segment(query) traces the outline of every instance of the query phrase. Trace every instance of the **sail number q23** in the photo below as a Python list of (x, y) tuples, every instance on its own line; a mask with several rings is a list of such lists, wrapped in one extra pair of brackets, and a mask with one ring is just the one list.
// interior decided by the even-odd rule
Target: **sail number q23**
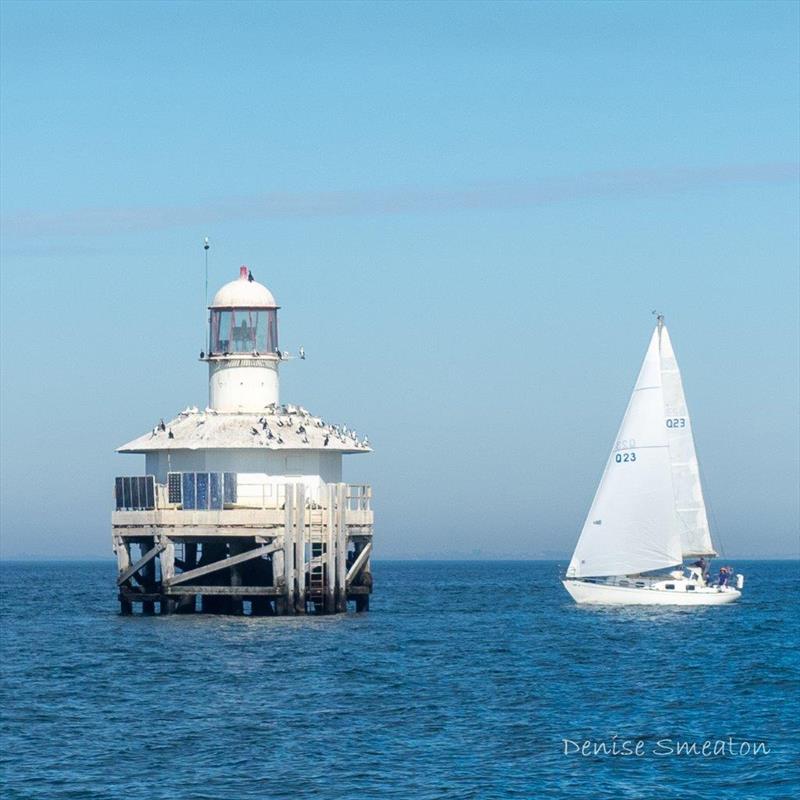
[[(620, 440), (616, 442), (614, 457), (615, 463), (626, 463), (635, 462), (637, 459), (636, 453), (632, 451), (636, 444), (634, 439), (629, 439), (625, 440)], [(674, 418), (666, 418), (665, 423), (667, 428), (673, 429), (686, 427), (686, 417), (676, 417)]]
[(636, 444), (635, 439), (625, 439), (616, 441), (614, 459), (616, 463), (624, 463), (635, 462), (637, 459), (636, 453), (632, 451)]

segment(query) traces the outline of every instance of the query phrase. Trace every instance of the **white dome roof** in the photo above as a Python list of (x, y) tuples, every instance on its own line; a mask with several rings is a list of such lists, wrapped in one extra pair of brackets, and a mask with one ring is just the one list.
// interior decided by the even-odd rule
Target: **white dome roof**
[(224, 285), (215, 294), (210, 307), (215, 308), (246, 307), (255, 307), (276, 308), (277, 304), (271, 292), (263, 285), (254, 280), (248, 280), (249, 271), (246, 266), (241, 266), (239, 278)]

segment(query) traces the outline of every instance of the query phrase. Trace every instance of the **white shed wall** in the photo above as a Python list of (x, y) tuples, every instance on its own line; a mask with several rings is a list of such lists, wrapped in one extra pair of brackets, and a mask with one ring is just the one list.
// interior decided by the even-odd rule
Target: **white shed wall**
[(251, 449), (173, 450), (146, 454), (146, 474), (155, 474), (157, 483), (166, 483), (168, 472), (234, 472), (238, 474), (238, 494), (240, 501), (247, 499), (261, 502), (262, 497), (268, 500), (277, 491), (275, 487), (288, 483), (304, 483), (313, 497), (317, 495), (322, 484), (340, 482), (342, 478), (342, 454), (334, 452), (304, 451), (271, 451)]

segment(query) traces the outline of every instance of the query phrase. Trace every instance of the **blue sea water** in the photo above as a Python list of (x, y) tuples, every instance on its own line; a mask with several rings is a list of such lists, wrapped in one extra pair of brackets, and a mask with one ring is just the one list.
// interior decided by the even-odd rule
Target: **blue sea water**
[[(2, 563), (2, 798), (249, 800), (253, 798), (692, 798), (791, 798), (800, 786), (800, 687), (798, 562), (735, 563), (748, 576), (744, 598), (733, 606), (689, 609), (576, 607), (559, 583), (559, 566), (550, 562), (377, 562), (371, 613), (336, 617), (266, 618), (196, 616), (119, 617), (115, 600), (113, 563)], [(681, 743), (728, 740), (765, 743), (770, 752), (708, 756), (669, 753)], [(642, 755), (580, 755), (564, 740), (612, 743), (613, 738), (644, 742)]]

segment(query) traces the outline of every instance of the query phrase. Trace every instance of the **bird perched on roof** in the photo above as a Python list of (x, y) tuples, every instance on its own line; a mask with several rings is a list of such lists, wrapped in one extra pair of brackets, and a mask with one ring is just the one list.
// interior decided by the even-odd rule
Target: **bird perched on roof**
[(301, 424), (298, 428), (297, 430), (298, 434), (302, 434), (306, 432), (305, 426)]
[(252, 435), (258, 435), (259, 432), (257, 428), (253, 427), (251, 427), (250, 431)]
[(166, 426), (164, 421), (162, 417), (158, 426), (158, 429), (162, 431), (166, 431)]
[(248, 280), (249, 282), (253, 282), (254, 280), (254, 276), (252, 271), (250, 270), (248, 270)]
[(279, 444), (283, 444), (284, 442), (284, 441), (280, 435), (279, 435), (277, 439), (277, 443)]
[(323, 446), (328, 446), (329, 440), (329, 435), (327, 435), (324, 437)]
[(173, 439), (175, 438), (173, 433), (170, 428), (168, 433), (168, 437), (169, 439)]

